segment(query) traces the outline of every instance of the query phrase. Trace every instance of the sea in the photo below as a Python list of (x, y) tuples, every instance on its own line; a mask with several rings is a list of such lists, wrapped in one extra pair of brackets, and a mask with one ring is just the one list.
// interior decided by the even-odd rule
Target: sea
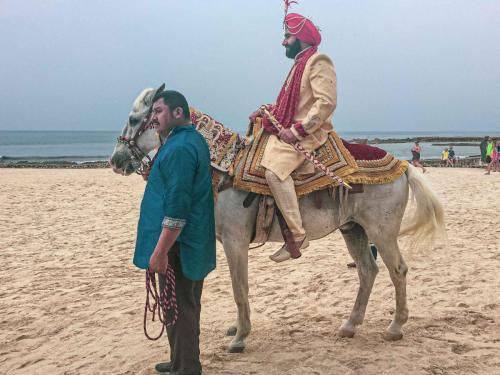
[[(61, 162), (77, 162), (77, 163), (108, 160), (114, 149), (116, 142), (116, 138), (120, 135), (120, 131), (0, 131), (0, 163), (8, 163), (22, 161), (36, 162), (40, 161)], [(339, 131), (340, 136), (347, 140), (358, 138), (375, 139), (408, 138), (430, 136), (434, 137), (441, 136), (449, 137), (456, 136), (464, 136), (468, 137), (489, 135), (493, 137), (500, 137), (500, 131), (496, 132), (479, 131), (469, 132), (460, 131), (454, 132), (447, 131), (421, 132), (387, 132)], [(411, 159), (411, 148), (414, 143), (386, 143), (375, 145), (402, 159)], [(439, 158), (444, 146), (434, 146), (429, 143), (422, 143), (422, 159)], [(478, 146), (453, 146), (458, 157), (472, 156), (481, 154)]]

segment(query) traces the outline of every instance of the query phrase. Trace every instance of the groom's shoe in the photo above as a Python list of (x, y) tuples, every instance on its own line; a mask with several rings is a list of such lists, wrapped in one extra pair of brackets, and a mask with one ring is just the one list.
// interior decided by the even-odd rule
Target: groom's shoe
[(161, 374), (170, 373), (171, 371), (171, 362), (164, 362), (156, 364), (155, 369), (158, 373), (163, 373)]
[(301, 256), (300, 250), (309, 247), (309, 241), (306, 236), (304, 239), (294, 242), (293, 246), (296, 248), (291, 250), (287, 247), (287, 242), (276, 252), (270, 256), (270, 259), (278, 263), (285, 261), (291, 258), (297, 259)]

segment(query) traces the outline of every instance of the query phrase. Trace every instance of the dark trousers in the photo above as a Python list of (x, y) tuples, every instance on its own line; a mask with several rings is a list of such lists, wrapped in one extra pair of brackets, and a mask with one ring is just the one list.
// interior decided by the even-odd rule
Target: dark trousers
[[(179, 250), (177, 243), (169, 253), (169, 262), (174, 268), (176, 284), (175, 288), (179, 315), (176, 324), (171, 327), (167, 327), (167, 334), (170, 347), (171, 375), (200, 375), (202, 371), (199, 357), (200, 353), (199, 345), (200, 325), (201, 299), (203, 284), (203, 280), (199, 281), (193, 281), (185, 278), (182, 272), (178, 250)], [(163, 290), (165, 286), (165, 279), (164, 275), (159, 275), (160, 290)]]

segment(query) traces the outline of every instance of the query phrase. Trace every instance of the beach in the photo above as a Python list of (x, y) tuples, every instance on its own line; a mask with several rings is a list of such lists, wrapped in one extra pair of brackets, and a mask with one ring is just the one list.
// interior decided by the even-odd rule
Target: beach
[[(351, 375), (392, 374), (500, 374), (500, 172), (486, 176), (481, 169), (430, 168), (426, 176), (445, 208), (448, 241), (426, 251), (411, 252), (401, 240), (402, 253), (409, 267), (407, 288), (410, 316), (401, 341), (385, 342), (383, 336), (395, 309), (394, 289), (381, 259), (376, 260), (380, 270), (375, 283), (364, 322), (353, 339), (340, 338), (336, 332), (353, 307), (358, 286), (357, 272), (345, 266), (351, 261), (340, 232), (311, 243), (300, 259), (277, 264), (267, 258), (281, 245), (268, 244), (249, 253), (249, 272), (252, 328), (244, 354), (230, 354), (225, 351), (231, 339), (224, 334), (237, 318), (228, 267), (221, 244), (217, 245), (217, 268), (205, 281), (202, 299), (201, 334), (201, 358), (204, 374), (347, 374)], [(0, 169), (0, 252), (3, 258), (0, 273), (0, 374), (155, 374), (154, 364), (168, 359), (166, 336), (157, 341), (148, 341), (142, 332), (145, 295), (144, 273), (131, 264), (140, 202), (145, 182), (137, 175), (126, 177), (114, 174), (110, 169)], [(153, 334), (160, 327), (151, 324)]]

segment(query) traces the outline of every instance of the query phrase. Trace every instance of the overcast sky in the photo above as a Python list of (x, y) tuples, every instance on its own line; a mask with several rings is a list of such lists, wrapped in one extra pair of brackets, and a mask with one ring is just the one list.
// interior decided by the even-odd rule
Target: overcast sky
[[(236, 130), (246, 129), (248, 115), (261, 104), (274, 101), (292, 62), (285, 57), (282, 41), (283, 0), (151, 0), (141, 1), (119, 0), (0, 0), (0, 130), (118, 130), (122, 128), (133, 101), (143, 88), (157, 86), (162, 83), (185, 94), (190, 104)], [(500, 1), (466, 0), (302, 0), (290, 10), (308, 16), (321, 28), (323, 41), (319, 49), (335, 61), (338, 81), (338, 105), (334, 117), (335, 128), (342, 131), (449, 131), (499, 130), (500, 123)]]

